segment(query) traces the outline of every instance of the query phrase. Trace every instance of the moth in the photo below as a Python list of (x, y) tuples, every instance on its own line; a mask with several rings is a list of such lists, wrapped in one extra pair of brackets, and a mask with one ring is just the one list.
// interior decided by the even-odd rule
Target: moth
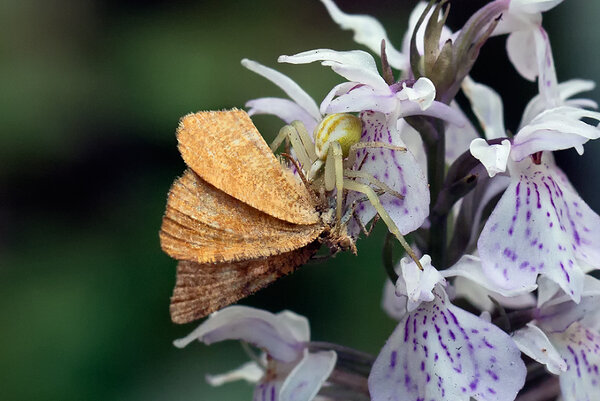
[(324, 243), (332, 250), (353, 249), (354, 245), (329, 202), (327, 197), (316, 196), (315, 192), (276, 157), (244, 111), (235, 109), (227, 111), (209, 111), (186, 115), (181, 120), (177, 131), (178, 147), (188, 168), (170, 189), (160, 234), (161, 248), (169, 255), (178, 260), (176, 282), (170, 305), (171, 318), (176, 323), (185, 323), (201, 318), (262, 288), (308, 261)]

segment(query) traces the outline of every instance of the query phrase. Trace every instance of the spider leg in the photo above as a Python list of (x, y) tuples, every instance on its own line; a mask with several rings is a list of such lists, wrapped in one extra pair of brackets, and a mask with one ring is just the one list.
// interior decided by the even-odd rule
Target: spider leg
[(344, 174), (347, 177), (356, 178), (360, 178), (364, 180), (383, 191), (384, 193), (388, 193), (399, 199), (404, 199), (404, 195), (401, 194), (393, 189), (383, 182), (376, 179), (370, 174), (365, 172), (345, 169)]
[[(270, 146), (272, 151), (276, 150), (287, 137), (290, 141), (297, 158), (301, 165), (303, 170), (307, 171), (313, 163), (309, 155), (309, 152), (297, 129), (292, 125), (287, 125), (281, 128), (277, 136)], [(311, 149), (314, 154), (314, 145), (309, 140)]]
[(344, 183), (343, 152), (340, 143), (334, 141), (330, 145), (327, 158), (325, 162), (325, 188), (329, 191), (333, 189), (334, 185), (337, 191), (336, 198), (336, 223), (339, 224), (342, 216), (342, 207)]
[(370, 186), (348, 179), (343, 179), (343, 186), (347, 189), (356, 191), (365, 194), (392, 234), (394, 234), (404, 248), (407, 253), (415, 262), (420, 269), (423, 270), (418, 258), (404, 237), (403, 237), (398, 228), (389, 215), (383, 207), (376, 193)]
[(408, 150), (404, 147), (392, 145), (388, 143), (382, 142), (358, 142), (350, 147), (348, 156), (348, 160), (347, 165), (349, 166), (353, 166), (355, 162), (357, 155), (358, 150), (366, 148), (382, 148), (399, 151), (404, 151)]

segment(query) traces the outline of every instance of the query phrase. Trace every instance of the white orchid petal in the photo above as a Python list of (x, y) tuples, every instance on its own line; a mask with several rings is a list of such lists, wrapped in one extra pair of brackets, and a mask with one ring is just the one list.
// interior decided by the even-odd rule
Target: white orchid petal
[(250, 383), (257, 383), (264, 376), (264, 371), (256, 362), (252, 361), (244, 364), (238, 368), (226, 373), (214, 375), (206, 375), (206, 381), (212, 386), (220, 386), (227, 383), (240, 380), (244, 380)]
[[(426, 178), (411, 153), (383, 148), (366, 148), (358, 151), (356, 163), (354, 168), (367, 173), (386, 184), (405, 198), (401, 199), (392, 194), (386, 193), (380, 196), (381, 203), (402, 234), (407, 234), (420, 227), (428, 216), (430, 197)], [(386, 116), (381, 113), (365, 112), (360, 115), (363, 122), (363, 135), (360, 141), (367, 142), (383, 142), (398, 146), (403, 146), (395, 126), (389, 128)], [(367, 200), (356, 205), (356, 213), (364, 226), (375, 216), (376, 212), (374, 208)], [(347, 205), (351, 205), (360, 198), (364, 198), (364, 195), (356, 192), (349, 192), (347, 199)], [(349, 231), (358, 234), (359, 227), (353, 218), (349, 225)]]
[(544, 152), (541, 165), (535, 165), (528, 159), (514, 166), (511, 184), (505, 192), (485, 225), (478, 242), (478, 248), (485, 274), (502, 288), (509, 289), (526, 288), (534, 284), (539, 273), (546, 276), (557, 283), (575, 302), (579, 301), (583, 287), (583, 273), (577, 260), (583, 260), (597, 268), (600, 261), (600, 218), (571, 188), (570, 184), (565, 184), (563, 175)]
[(395, 287), (390, 280), (386, 280), (384, 287), (382, 302), (382, 309), (392, 318), (398, 321), (402, 319), (407, 312), (407, 297), (403, 296), (397, 296), (396, 293)]
[[(577, 94), (585, 91), (589, 91), (595, 88), (595, 84), (593, 81), (577, 79), (574, 79), (558, 84), (558, 91), (560, 100), (566, 105), (580, 107), (597, 108), (597, 105), (595, 101), (588, 99), (580, 99), (566, 100)], [(540, 94), (538, 94), (529, 101), (525, 109), (521, 122), (519, 126), (520, 128), (528, 124), (536, 117), (548, 108), (545, 98)]]
[(305, 349), (303, 358), (293, 369), (286, 378), (280, 389), (279, 400), (292, 401), (312, 401), (335, 367), (337, 356), (334, 351), (324, 351), (312, 353)]
[(290, 78), (283, 74), (275, 70), (265, 66), (255, 61), (247, 59), (243, 59), (241, 62), (243, 66), (269, 80), (279, 87), (295, 102), (316, 120), (321, 118), (317, 104), (303, 89)]
[(490, 177), (494, 177), (498, 173), (502, 173), (506, 171), (508, 159), (511, 149), (511, 145), (509, 140), (504, 140), (499, 144), (489, 145), (485, 139), (477, 138), (471, 142), (469, 149), (472, 155), (481, 162), (486, 169)]
[(325, 97), (321, 103), (320, 107), (320, 111), (322, 115), (328, 114), (328, 109), (332, 101), (335, 97), (349, 93), (352, 89), (357, 88), (357, 84), (353, 82), (344, 82), (333, 87), (330, 91)]
[(457, 113), (455, 109), (439, 101), (435, 101), (425, 110), (421, 109), (418, 103), (409, 100), (400, 101), (399, 112), (399, 117), (405, 117), (415, 115), (422, 115), (434, 117), (445, 121), (455, 125), (461, 128), (468, 125), (468, 120), (466, 120), (463, 114)]
[(586, 123), (579, 119), (586, 118), (600, 121), (600, 113), (594, 111), (568, 106), (560, 106), (542, 112), (529, 123), (519, 130), (514, 139), (511, 154), (511, 158), (516, 161), (522, 160), (529, 155), (540, 151), (549, 150), (549, 151), (579, 147), (591, 139), (600, 139), (600, 128)]
[(435, 295), (434, 301), (422, 304), (414, 311), (403, 318), (376, 359), (369, 377), (369, 388), (372, 401), (380, 401), (394, 399), (400, 396), (404, 399), (417, 400), (444, 400), (467, 401), (472, 397), (478, 400), (513, 401), (524, 383), (526, 370), (518, 349), (510, 337), (495, 326), (451, 304), (442, 288), (438, 286), (434, 291)]
[(541, 329), (530, 323), (526, 327), (516, 331), (512, 334), (512, 338), (523, 353), (540, 363), (545, 365), (550, 372), (554, 374), (559, 374), (567, 370), (567, 365), (558, 352), (550, 342), (548, 338)]
[(550, 10), (559, 4), (564, 0), (512, 0), (510, 5), (509, 12), (517, 12), (527, 14), (534, 14), (544, 12)]
[(291, 56), (283, 55), (278, 58), (279, 62), (298, 64), (305, 64), (320, 61), (323, 65), (330, 66), (338, 73), (350, 81), (366, 84), (380, 90), (385, 90), (388, 86), (378, 72), (377, 67), (373, 58), (369, 53), (360, 50), (346, 51), (338, 51), (327, 49), (317, 49), (299, 53)]
[(397, 102), (393, 95), (389, 92), (382, 92), (374, 90), (372, 87), (364, 85), (362, 86), (356, 86), (348, 92), (337, 97), (330, 102), (326, 110), (327, 114), (335, 113), (358, 112), (367, 110), (385, 113), (391, 113), (397, 106)]
[[(201, 341), (208, 345), (217, 342), (227, 340), (243, 340), (264, 350), (273, 358), (285, 362), (290, 362), (297, 359), (303, 347), (303, 343), (310, 339), (297, 336), (299, 332), (297, 323), (290, 324), (288, 313), (281, 315), (276, 315), (266, 311), (244, 306), (230, 306), (212, 314), (197, 328), (187, 336), (174, 342), (175, 347), (182, 348), (195, 340)], [(297, 319), (306, 319), (297, 314)]]
[(295, 120), (301, 121), (305, 126), (311, 135), (318, 122), (303, 108), (296, 103), (290, 100), (281, 98), (269, 98), (261, 98), (250, 100), (244, 105), (249, 108), (248, 113), (250, 115), (266, 114), (275, 115), (288, 124)]
[(446, 163), (450, 165), (464, 152), (468, 149), (472, 140), (478, 137), (478, 133), (460, 108), (456, 101), (452, 101), (450, 106), (459, 117), (466, 123), (461, 127), (451, 123), (447, 124), (445, 133), (446, 145)]
[(383, 27), (375, 18), (365, 15), (353, 15), (347, 14), (341, 11), (332, 0), (321, 0), (327, 9), (331, 17), (342, 29), (354, 31), (354, 41), (367, 47), (379, 56), (381, 51), (381, 41), (385, 39), (386, 45), (386, 53), (389, 64), (396, 69), (404, 69), (408, 61), (407, 57), (394, 48)]
[(536, 55), (538, 66), (538, 88), (539, 92), (545, 99), (547, 107), (554, 107), (560, 105), (560, 98), (555, 67), (550, 42), (547, 33), (541, 26), (531, 32), (534, 34)]
[[(455, 277), (462, 277), (473, 282), (489, 291), (497, 293), (505, 297), (513, 297), (533, 291), (538, 287), (535, 283), (527, 287), (514, 290), (508, 290), (500, 287), (486, 276), (482, 269), (481, 259), (479, 257), (472, 255), (465, 255), (458, 260), (458, 262), (449, 268), (441, 272), (444, 278)], [(529, 306), (534, 306), (534, 304)]]
[(506, 48), (509, 59), (519, 74), (528, 80), (535, 81), (535, 78), (539, 75), (535, 47), (535, 38), (532, 30), (524, 30), (511, 33), (507, 39)]
[(421, 77), (416, 81), (412, 87), (407, 87), (405, 83), (402, 90), (398, 92), (396, 96), (401, 100), (409, 100), (418, 104), (422, 111), (429, 108), (435, 99), (436, 93), (436, 89), (432, 81), (425, 77)]
[(431, 257), (425, 254), (420, 260), (423, 270), (418, 267), (414, 260), (409, 257), (402, 258), (400, 262), (401, 266), (401, 272), (402, 280), (398, 280), (396, 284), (396, 295), (401, 296), (405, 296), (408, 298), (407, 307), (408, 312), (411, 312), (419, 306), (423, 302), (429, 302), (434, 300), (433, 288), (438, 284), (446, 285), (446, 281), (442, 275), (431, 264)]
[(498, 93), (488, 86), (476, 82), (467, 76), (463, 82), (462, 87), (463, 91), (470, 101), (472, 109), (485, 133), (486, 139), (493, 139), (507, 136), (504, 124), (503, 104), (501, 98)]

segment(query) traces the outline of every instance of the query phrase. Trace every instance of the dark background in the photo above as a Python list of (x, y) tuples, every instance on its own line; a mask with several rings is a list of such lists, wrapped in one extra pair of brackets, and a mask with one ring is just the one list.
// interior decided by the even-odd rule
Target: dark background
[[(160, 251), (158, 233), (169, 185), (185, 169), (176, 149), (174, 133), (179, 117), (191, 111), (240, 107), (251, 98), (282, 95), (281, 91), (264, 79), (242, 68), (238, 60), (246, 56), (290, 75), (319, 102), (340, 77), (319, 65), (299, 66), (277, 65), (276, 56), (315, 48), (356, 49), (349, 32), (339, 30), (318, 1), (295, 2), (270, 0), (251, 2), (193, 1), (161, 2), (70, 0), (45, 1), (5, 0), (0, 3), (0, 373), (0, 400), (242, 400), (251, 398), (251, 387), (242, 382), (213, 389), (204, 383), (204, 374), (228, 371), (246, 360), (238, 343), (224, 343), (208, 347), (195, 343), (184, 350), (174, 348), (171, 341), (190, 332), (197, 325), (177, 326), (171, 323), (167, 312), (176, 263)], [(384, 275), (380, 260), (383, 226), (370, 239), (359, 241), (359, 256), (341, 255), (321, 265), (312, 264), (243, 302), (276, 311), (288, 308), (310, 317), (313, 339), (335, 342), (376, 353), (395, 325), (379, 308)], [(600, 2), (571, 1), (547, 13), (544, 23), (551, 36), (560, 81), (578, 76), (598, 80), (598, 18)], [(505, 57), (504, 38), (494, 38), (484, 49), (472, 77), (497, 89), (504, 97), (508, 129), (515, 129), (524, 106), (537, 87), (519, 78)], [(600, 153), (600, 144), (590, 143), (581, 159), (573, 151), (559, 153), (559, 160), (586, 201), (597, 211), (600, 207), (595, 161)], [(399, 48), (413, 1), (337, 1), (344, 11), (374, 15), (383, 22), (393, 43)], [(482, 1), (452, 1), (451, 26), (455, 30)], [(281, 126), (276, 117), (260, 117), (255, 122), (268, 138)], [(600, 99), (597, 89), (590, 97)]]

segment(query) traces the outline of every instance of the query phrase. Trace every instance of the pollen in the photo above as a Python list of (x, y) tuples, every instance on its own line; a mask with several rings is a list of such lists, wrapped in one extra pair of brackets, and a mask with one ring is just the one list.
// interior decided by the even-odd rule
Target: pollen
[(360, 119), (352, 114), (340, 113), (331, 114), (324, 118), (316, 128), (314, 132), (316, 155), (322, 160), (326, 159), (329, 147), (332, 142), (338, 142), (341, 146), (344, 157), (347, 157), (351, 146), (359, 142), (361, 137), (362, 129), (362, 124)]

